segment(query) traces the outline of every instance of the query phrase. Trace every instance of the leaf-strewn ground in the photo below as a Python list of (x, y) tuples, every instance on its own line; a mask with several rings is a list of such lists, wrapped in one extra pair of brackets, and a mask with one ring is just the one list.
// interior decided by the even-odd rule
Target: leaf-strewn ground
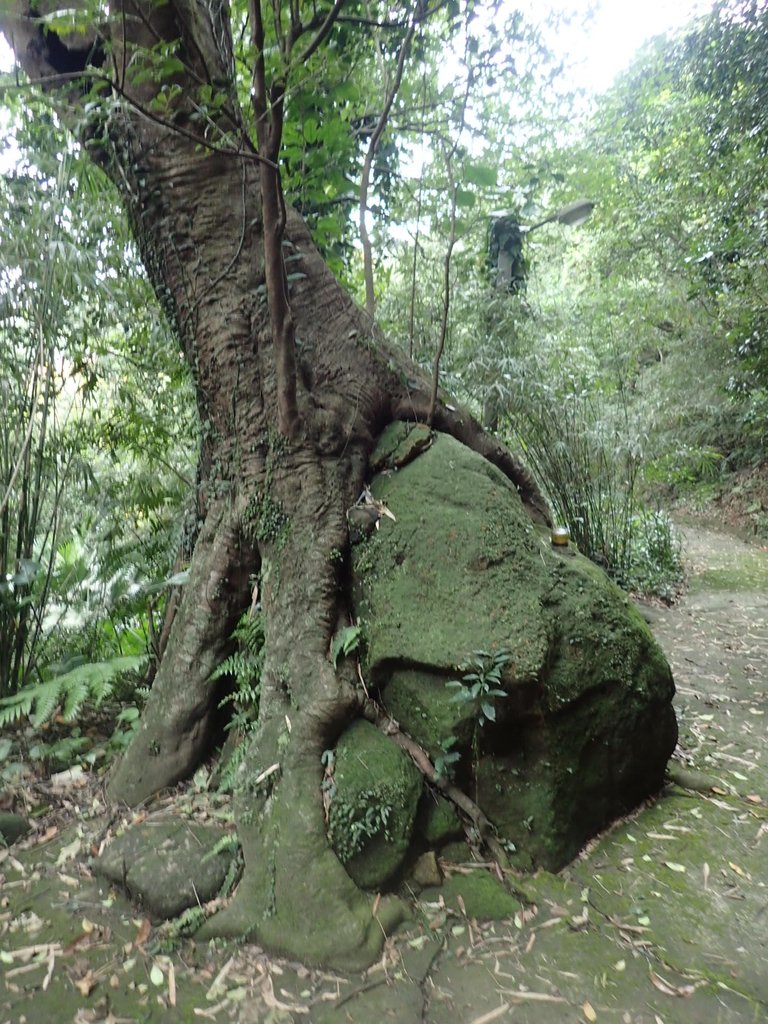
[[(481, 924), (440, 898), (422, 903), (419, 920), (387, 947), (384, 958), (364, 975), (349, 977), (271, 959), (255, 946), (183, 944), (167, 955), (142, 912), (90, 875), (87, 860), (107, 835), (133, 815), (108, 819), (96, 777), (54, 793), (45, 783), (29, 795), (30, 808), (42, 809), (37, 832), (0, 855), (0, 1022), (136, 1021), (357, 1022), (396, 1020), (405, 1024), (468, 1024), (599, 1021), (635, 1024), (760, 1022), (768, 1019), (768, 760), (765, 752), (768, 705), (768, 553), (731, 537), (697, 527), (686, 534), (686, 552), (691, 575), (689, 595), (674, 609), (649, 609), (655, 632), (673, 664), (682, 741), (661, 797), (606, 834), (560, 875), (514, 880), (528, 898), (511, 919)], [(173, 806), (181, 817), (215, 819), (222, 810), (192, 788)]]

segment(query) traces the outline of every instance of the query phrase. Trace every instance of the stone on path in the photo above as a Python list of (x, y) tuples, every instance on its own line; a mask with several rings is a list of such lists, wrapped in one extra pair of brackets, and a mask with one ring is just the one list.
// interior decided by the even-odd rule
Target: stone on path
[(141, 904), (148, 914), (157, 919), (171, 919), (187, 909), (211, 900), (219, 893), (231, 864), (232, 853), (229, 849), (213, 854), (215, 847), (226, 834), (222, 829), (177, 820), (151, 819), (129, 829), (113, 840), (93, 865), (94, 873), (125, 889), (130, 897)]

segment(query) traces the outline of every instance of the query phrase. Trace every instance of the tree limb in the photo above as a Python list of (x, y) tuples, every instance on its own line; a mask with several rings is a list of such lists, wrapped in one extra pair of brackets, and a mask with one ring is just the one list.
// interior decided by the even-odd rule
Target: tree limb
[(338, 18), (346, 0), (335, 0), (334, 5), (313, 39), (301, 55), (300, 61), (305, 64), (322, 43), (329, 33), (334, 24)]

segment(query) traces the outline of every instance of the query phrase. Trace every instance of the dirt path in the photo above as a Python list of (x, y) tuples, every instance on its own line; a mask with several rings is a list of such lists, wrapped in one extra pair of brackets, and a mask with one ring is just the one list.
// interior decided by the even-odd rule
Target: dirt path
[(422, 904), (422, 916), (366, 975), (351, 978), (267, 959), (257, 947), (200, 947), (189, 943), (166, 957), (153, 947), (139, 913), (89, 878), (77, 860), (104, 819), (96, 794), (91, 809), (80, 805), (85, 820), (48, 840), (0, 853), (0, 1024), (46, 1024), (50, 1021), (236, 1021), (269, 1024), (363, 1024), (391, 1020), (403, 1024), (453, 1024), (607, 1022), (619, 1024), (730, 1024), (768, 1021), (768, 657), (768, 553), (723, 534), (692, 527), (685, 536), (692, 583), (687, 598), (672, 610), (649, 609), (652, 627), (672, 663), (677, 683), (682, 746), (671, 768), (671, 781), (658, 800), (616, 827), (559, 876), (544, 875), (520, 882), (530, 902), (511, 919), (482, 926), (436, 902)]

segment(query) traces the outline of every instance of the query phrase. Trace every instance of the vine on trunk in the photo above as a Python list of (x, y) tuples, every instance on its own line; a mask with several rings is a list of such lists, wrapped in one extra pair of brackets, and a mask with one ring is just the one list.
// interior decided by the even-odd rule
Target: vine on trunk
[(285, 81), (278, 77), (267, 90), (264, 52), (265, 34), (260, 0), (251, 0), (250, 7), (253, 43), (256, 53), (253, 76), (252, 103), (255, 117), (259, 154), (267, 159), (259, 164), (263, 224), (266, 286), (275, 360), (279, 430), (288, 437), (295, 436), (299, 423), (296, 389), (295, 326), (288, 295), (288, 284), (283, 255), (286, 213), (279, 166), (279, 156), (283, 130)]

